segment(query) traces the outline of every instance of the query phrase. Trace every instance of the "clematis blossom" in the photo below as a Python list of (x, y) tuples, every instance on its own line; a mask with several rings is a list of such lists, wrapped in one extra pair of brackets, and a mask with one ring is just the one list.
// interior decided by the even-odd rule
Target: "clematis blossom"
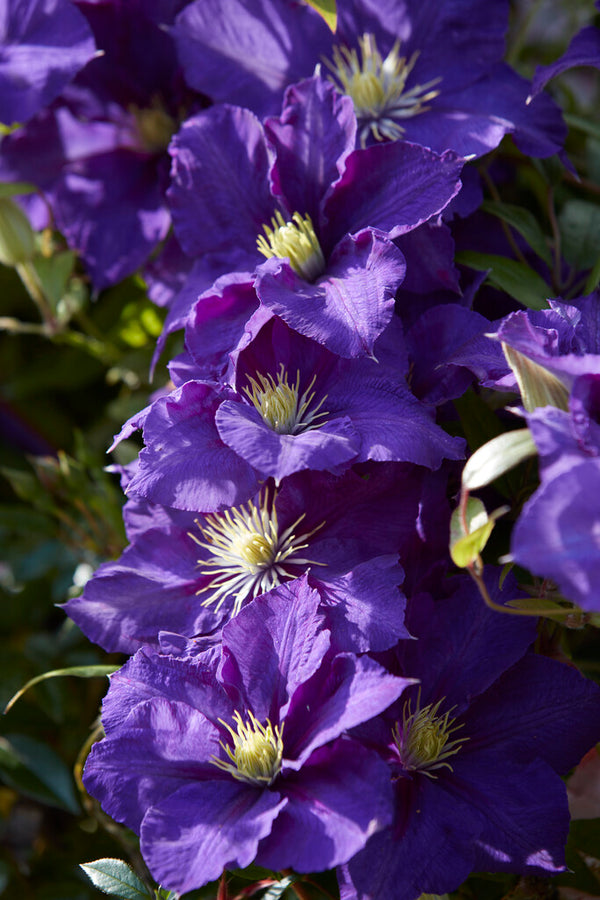
[[(199, 262), (193, 271), (201, 286), (195, 297), (206, 288), (204, 268), (213, 273), (220, 260), (223, 271), (253, 273), (259, 302), (295, 330), (326, 345), (332, 352), (348, 357), (372, 354), (373, 344), (391, 319), (395, 292), (405, 274), (404, 256), (391, 241), (437, 215), (459, 191), (462, 160), (452, 153), (438, 154), (405, 142), (354, 151), (355, 122), (350, 101), (340, 96), (318, 75), (288, 90), (281, 117), (261, 123), (248, 109), (219, 105), (187, 121), (172, 142), (172, 183), (169, 193), (175, 230), (182, 248)], [(193, 281), (187, 291), (193, 296)]]
[[(569, 818), (565, 785), (559, 776), (575, 765), (600, 736), (600, 692), (597, 685), (585, 680), (574, 668), (528, 651), (536, 633), (535, 621), (492, 612), (483, 603), (473, 584), (461, 578), (452, 595), (436, 602), (423, 594), (409, 603), (408, 622), (418, 641), (400, 643), (389, 663), (391, 670), (420, 679), (389, 710), (352, 733), (368, 746), (377, 749), (388, 763), (396, 799), (394, 824), (378, 834), (339, 873), (342, 900), (413, 900), (422, 893), (442, 894), (457, 888), (472, 871), (504, 871), (546, 876), (565, 870), (564, 854)], [(499, 603), (517, 596), (516, 583), (508, 577), (501, 592), (489, 579), (489, 591)]]
[(165, 887), (184, 893), (217, 878), (225, 868), (255, 863), (275, 870), (290, 867), (301, 872), (327, 869), (350, 858), (364, 846), (369, 836), (389, 823), (391, 816), (391, 787), (386, 766), (377, 755), (344, 735), (347, 730), (384, 710), (412, 680), (393, 676), (371, 660), (346, 654), (335, 656), (329, 651), (330, 635), (319, 612), (319, 597), (302, 579), (254, 603), (224, 629), (221, 663), (215, 668), (214, 658), (176, 659), (140, 651), (113, 679), (104, 706), (105, 739), (93, 746), (84, 773), (86, 788), (112, 817), (140, 833), (141, 851), (154, 877)]

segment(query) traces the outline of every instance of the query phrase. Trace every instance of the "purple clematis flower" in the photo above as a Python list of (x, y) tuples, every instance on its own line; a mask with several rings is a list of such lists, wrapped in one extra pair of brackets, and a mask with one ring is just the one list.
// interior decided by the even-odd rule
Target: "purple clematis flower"
[(0, 122), (8, 125), (26, 122), (53, 100), (96, 53), (95, 41), (86, 19), (69, 0), (15, 0), (4, 4), (0, 26)]
[[(594, 26), (587, 26), (577, 33), (571, 41), (566, 51), (559, 59), (548, 65), (537, 67), (532, 83), (531, 96), (536, 97), (553, 78), (574, 67), (583, 66), (590, 66), (600, 70), (600, 29)], [(600, 9), (600, 5), (596, 1), (596, 9)]]
[[(418, 641), (400, 642), (390, 669), (421, 680), (379, 718), (356, 729), (352, 734), (387, 759), (396, 797), (396, 817), (391, 827), (376, 835), (340, 872), (341, 900), (413, 900), (422, 893), (442, 894), (455, 889), (473, 871), (504, 871), (545, 875), (564, 871), (564, 852), (569, 820), (565, 787), (559, 775), (569, 770), (600, 737), (600, 690), (571, 667), (527, 651), (536, 634), (535, 622), (489, 611), (472, 585), (463, 581), (453, 596), (434, 604), (425, 594), (410, 601), (408, 622)], [(507, 578), (500, 601), (516, 596), (515, 582)]]
[(513, 132), (526, 153), (545, 156), (561, 149), (566, 132), (558, 109), (544, 96), (528, 107), (526, 101), (530, 86), (503, 62), (509, 3), (501, 0), (486, 5), (477, 0), (436, 0), (424, 4), (421, 0), (351, 0), (339, 5), (335, 36), (314, 11), (287, 0), (226, 0), (195, 0), (180, 14), (173, 31), (188, 83), (216, 100), (244, 105), (262, 115), (275, 112), (285, 86), (312, 74), (317, 63), (339, 91), (351, 97), (358, 122), (358, 139), (364, 145), (372, 141), (406, 139), (441, 151), (452, 149), (462, 155), (480, 155), (496, 147), (506, 132)]
[(376, 754), (344, 735), (346, 731), (384, 710), (412, 680), (392, 676), (373, 661), (348, 654), (333, 656), (329, 650), (330, 637), (319, 611), (319, 596), (301, 579), (254, 603), (224, 629), (222, 661), (216, 670), (213, 656), (182, 659), (159, 657), (141, 650), (113, 679), (104, 706), (105, 739), (93, 746), (85, 767), (85, 785), (112, 817), (140, 833), (142, 853), (154, 877), (167, 888), (184, 893), (218, 877), (225, 868), (256, 863), (274, 869), (291, 867), (300, 872), (323, 870), (348, 860), (391, 819), (391, 787), (386, 767)]
[(325, 473), (303, 472), (285, 479), (278, 491), (271, 482), (246, 503), (211, 515), (173, 510), (133, 499), (125, 506), (125, 520), (130, 543), (119, 560), (103, 564), (86, 585), (83, 595), (68, 601), (64, 608), (89, 638), (108, 650), (131, 653), (143, 645), (158, 646), (160, 631), (175, 632), (189, 638), (210, 634), (217, 641), (222, 625), (256, 597), (309, 571), (310, 584), (318, 590), (337, 649), (361, 651), (386, 649), (408, 634), (403, 623), (404, 596), (399, 590), (406, 568), (412, 591), (437, 566), (447, 544), (446, 479), (439, 474), (404, 464), (379, 463), (366, 465), (360, 476), (351, 470), (338, 478)]
[(350, 101), (339, 96), (321, 77), (312, 78), (288, 90), (281, 118), (268, 120), (263, 128), (251, 111), (221, 105), (187, 121), (171, 144), (173, 182), (169, 192), (176, 235), (187, 254), (201, 259), (193, 272), (200, 285), (194, 297), (207, 288), (205, 270), (213, 274), (219, 262), (228, 271), (255, 273), (256, 290), (262, 304), (300, 333), (322, 343), (337, 354), (349, 357), (371, 354), (375, 340), (392, 318), (394, 293), (405, 275), (404, 256), (390, 240), (408, 232), (439, 213), (459, 190), (462, 161), (451, 152), (440, 156), (417, 146), (403, 142), (354, 151), (355, 122)]
[[(404, 376), (408, 369), (400, 323), (396, 318), (374, 345), (381, 362), (370, 359), (349, 360), (336, 356), (321, 345), (292, 331), (279, 319), (271, 316), (264, 325), (265, 312), (246, 323), (244, 341), (248, 345), (236, 354), (231, 389), (189, 380), (172, 394), (159, 400), (125, 427), (124, 435), (143, 418), (145, 448), (140, 452), (138, 470), (128, 489), (156, 502), (177, 508), (211, 511), (247, 500), (258, 488), (258, 481), (273, 477), (277, 484), (287, 476), (305, 469), (341, 474), (352, 464), (369, 460), (409, 462), (435, 469), (440, 466), (444, 458), (459, 459), (465, 454), (462, 440), (450, 437), (436, 425), (429, 409), (411, 394)], [(238, 330), (237, 306), (227, 309), (222, 329), (227, 335)], [(191, 335), (188, 328), (188, 346), (206, 345), (209, 334)], [(194, 378), (194, 364), (178, 362), (183, 377)]]
[[(181, 4), (168, 3), (150, 4), (140, 0), (91, 2), (80, 0), (79, 7), (90, 25), (100, 53), (85, 66), (49, 107), (39, 112), (24, 127), (3, 139), (0, 157), (0, 178), (34, 183), (44, 193), (57, 227), (63, 232), (70, 246), (80, 251), (95, 288), (100, 289), (114, 283), (137, 269), (166, 235), (171, 222), (164, 198), (168, 175), (167, 145), (185, 110), (194, 111), (203, 101), (182, 83), (173, 41), (162, 26), (172, 21)], [(55, 4), (53, 28), (63, 30), (62, 4)]]

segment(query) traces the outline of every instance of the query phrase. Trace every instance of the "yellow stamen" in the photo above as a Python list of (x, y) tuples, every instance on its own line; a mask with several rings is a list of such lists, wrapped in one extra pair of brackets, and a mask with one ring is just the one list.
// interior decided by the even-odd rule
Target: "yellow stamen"
[(310, 282), (314, 281), (325, 271), (326, 263), (309, 214), (303, 217), (297, 211), (293, 215), (291, 221), (285, 221), (278, 210), (271, 222), (272, 227), (264, 225), (265, 236), (259, 236), (257, 240), (258, 250), (267, 258), (275, 257), (282, 258), (288, 258), (293, 269), (301, 277)]
[(326, 396), (309, 412), (309, 408), (316, 394), (312, 390), (316, 380), (316, 374), (306, 389), (300, 395), (300, 374), (298, 370), (295, 383), (290, 385), (285, 367), (281, 364), (277, 380), (271, 375), (257, 374), (256, 378), (249, 377), (250, 386), (243, 389), (265, 422), (278, 434), (296, 434), (318, 428), (322, 422), (315, 424), (316, 420), (328, 416), (326, 411), (318, 412), (325, 401)]
[(359, 135), (362, 146), (366, 144), (370, 135), (378, 141), (400, 139), (406, 130), (399, 121), (419, 114), (429, 109), (426, 104), (439, 95), (439, 90), (431, 89), (442, 80), (439, 76), (422, 85), (418, 84), (407, 90), (406, 85), (420, 53), (416, 50), (409, 59), (400, 55), (401, 43), (398, 39), (384, 60), (377, 48), (374, 35), (365, 33), (358, 40), (360, 51), (346, 47), (335, 47), (333, 51), (333, 62), (324, 60), (333, 76), (330, 80), (340, 90), (352, 99), (359, 126)]
[(309, 539), (326, 523), (322, 522), (307, 533), (295, 534), (305, 514), (301, 515), (292, 525), (280, 532), (275, 504), (275, 494), (271, 502), (267, 488), (256, 504), (251, 501), (244, 505), (206, 516), (204, 526), (196, 519), (203, 541), (190, 532), (189, 536), (199, 546), (213, 554), (207, 559), (199, 560), (201, 576), (210, 576), (210, 581), (196, 593), (211, 593), (203, 602), (204, 607), (215, 603), (215, 611), (219, 610), (226, 599), (234, 599), (232, 616), (237, 614), (246, 599), (251, 599), (294, 577), (294, 572), (289, 570), (288, 566), (324, 565), (298, 554), (308, 546)]
[(271, 785), (280, 771), (283, 752), (283, 743), (282, 739), (283, 725), (273, 727), (268, 718), (263, 726), (249, 710), (249, 720), (244, 723), (239, 712), (235, 711), (233, 717), (238, 732), (221, 719), (218, 720), (229, 732), (233, 740), (233, 748), (219, 742), (231, 762), (229, 763), (214, 756), (210, 759), (214, 765), (230, 774), (237, 780), (259, 785)]
[(448, 758), (457, 754), (468, 737), (450, 740), (451, 735), (463, 727), (463, 724), (454, 725), (455, 719), (450, 718), (451, 709), (439, 716), (438, 712), (444, 698), (421, 709), (419, 692), (415, 713), (412, 712), (410, 700), (404, 705), (402, 723), (397, 722), (393, 729), (392, 733), (403, 767), (409, 771), (419, 771), (431, 778), (436, 778), (432, 770), (443, 768), (453, 769), (447, 761)]

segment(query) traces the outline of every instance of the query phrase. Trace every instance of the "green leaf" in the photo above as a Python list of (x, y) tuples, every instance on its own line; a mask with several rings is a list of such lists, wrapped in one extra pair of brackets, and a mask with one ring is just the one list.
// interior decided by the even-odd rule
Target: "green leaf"
[(310, 5), (317, 10), (324, 19), (331, 30), (335, 32), (337, 25), (337, 21), (336, 0), (306, 0)]
[(451, 518), (450, 533), (450, 552), (453, 562), (460, 568), (466, 568), (476, 562), (488, 541), (494, 527), (496, 519), (507, 511), (507, 506), (494, 511), (489, 517), (483, 503), (477, 498), (469, 497), (466, 504), (465, 517), (463, 522), (463, 511), (461, 506), (454, 510)]
[(595, 266), (600, 256), (600, 206), (583, 200), (574, 199), (566, 202), (561, 211), (558, 218), (562, 241), (562, 252), (567, 262), (578, 270), (584, 270)]
[(537, 447), (528, 428), (523, 428), (501, 434), (489, 441), (473, 453), (465, 465), (462, 475), (462, 483), (465, 490), (476, 490), (488, 485), (496, 479), (515, 467), (524, 460), (537, 454)]
[(596, 138), (600, 138), (600, 125), (594, 118), (581, 116), (568, 113), (564, 113), (564, 117), (567, 124), (571, 127), (580, 130), (584, 133)]
[(552, 295), (552, 291), (543, 279), (534, 270), (520, 262), (497, 255), (480, 253), (472, 251), (464, 251), (456, 254), (456, 262), (465, 265), (478, 271), (488, 271), (487, 280), (491, 285), (504, 291), (528, 308), (535, 309), (543, 309), (548, 307), (547, 298)]
[(138, 877), (130, 866), (122, 860), (109, 858), (105, 858), (79, 865), (83, 870), (95, 887), (107, 894), (129, 900), (138, 900), (151, 897), (142, 881)]
[(483, 210), (501, 219), (514, 228), (525, 240), (531, 248), (548, 266), (552, 266), (552, 256), (545, 236), (538, 222), (530, 210), (515, 205), (491, 201), (484, 201), (482, 205)]
[(64, 809), (78, 815), (79, 811), (71, 774), (68, 768), (49, 746), (24, 735), (17, 734), (10, 736), (0, 737), (0, 778), (9, 786), (47, 805)]
[(10, 700), (5, 707), (4, 712), (6, 714), (23, 694), (33, 686), (45, 680), (57, 677), (70, 676), (82, 678), (102, 677), (107, 676), (118, 670), (119, 666), (113, 665), (90, 665), (86, 666), (79, 666), (49, 671), (35, 677), (28, 681)]

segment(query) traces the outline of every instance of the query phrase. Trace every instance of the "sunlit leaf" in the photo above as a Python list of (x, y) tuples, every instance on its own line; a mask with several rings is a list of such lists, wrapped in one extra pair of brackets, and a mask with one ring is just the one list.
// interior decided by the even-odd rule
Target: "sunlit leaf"
[(310, 5), (317, 10), (324, 19), (331, 30), (335, 32), (337, 25), (337, 21), (336, 0), (306, 0)]
[(84, 871), (95, 887), (107, 894), (128, 900), (138, 900), (152, 896), (130, 866), (122, 860), (109, 858), (105, 858), (83, 864), (79, 867)]
[(87, 678), (108, 676), (117, 670), (120, 667), (113, 665), (90, 665), (88, 666), (78, 666), (46, 672), (33, 678), (24, 685), (10, 700), (6, 706), (4, 711), (6, 714), (22, 695), (32, 687), (37, 684), (51, 678), (67, 676), (72, 676), (82, 678)]

